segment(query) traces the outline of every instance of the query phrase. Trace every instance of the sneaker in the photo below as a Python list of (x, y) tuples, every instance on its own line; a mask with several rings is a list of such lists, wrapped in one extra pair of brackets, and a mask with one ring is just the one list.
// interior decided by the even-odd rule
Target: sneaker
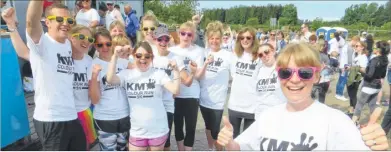
[(340, 97), (342, 96), (336, 95), (335, 94), (335, 98), (336, 98), (340, 100)]
[(348, 101), (350, 99), (343, 97), (345, 96), (340, 96), (340, 100), (344, 101)]

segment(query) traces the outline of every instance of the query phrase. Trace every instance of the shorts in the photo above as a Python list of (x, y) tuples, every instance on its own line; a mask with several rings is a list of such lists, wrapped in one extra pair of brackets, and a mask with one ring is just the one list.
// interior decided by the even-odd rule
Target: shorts
[(174, 118), (174, 114), (169, 112), (167, 112), (167, 116), (169, 128), (169, 131), (167, 139), (164, 147), (170, 147), (170, 139), (172, 126)]
[(40, 121), (33, 119), (34, 126), (39, 139), (42, 145), (44, 151), (87, 151), (87, 144), (84, 131), (81, 124), (79, 120), (75, 119), (75, 120), (66, 121), (48, 122)]
[(167, 134), (165, 135), (164, 135), (160, 137), (154, 138), (149, 138), (151, 139), (146, 138), (130, 137), (129, 139), (129, 143), (134, 146), (139, 147), (156, 147), (161, 145), (165, 143), (168, 137), (168, 134)]
[(124, 151), (126, 148), (128, 141), (128, 136), (130, 128), (130, 117), (129, 116), (116, 120), (99, 120), (95, 119), (95, 127), (98, 132), (99, 144), (102, 152), (103, 151), (113, 151), (115, 150), (120, 151)]
[(83, 111), (79, 112), (78, 113), (78, 119), (80, 122), (82, 126), (86, 137), (87, 143), (89, 145), (93, 143), (94, 143), (97, 138), (97, 134), (95, 128), (94, 129), (94, 124), (92, 116), (92, 113), (90, 109), (89, 108)]
[(200, 106), (200, 110), (202, 115), (205, 122), (205, 125), (206, 129), (211, 131), (212, 138), (215, 140), (217, 140), (217, 137), (220, 130), (220, 123), (222, 118), (223, 112), (223, 110), (219, 110), (207, 108), (202, 106)]

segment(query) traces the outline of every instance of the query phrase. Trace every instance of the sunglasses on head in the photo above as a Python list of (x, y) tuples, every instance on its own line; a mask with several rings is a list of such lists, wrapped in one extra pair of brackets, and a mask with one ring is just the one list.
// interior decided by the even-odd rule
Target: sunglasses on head
[(147, 53), (148, 54), (136, 53), (135, 56), (137, 59), (141, 59), (143, 57), (145, 59), (149, 59), (153, 56), (151, 54)]
[(56, 20), (57, 22), (62, 23), (64, 22), (65, 19), (67, 23), (71, 25), (73, 25), (75, 22), (73, 18), (68, 17), (54, 16), (48, 16), (47, 19), (50, 20)]
[(224, 36), (230, 36), (230, 33), (224, 33)]
[(268, 49), (266, 50), (262, 51), (264, 52), (258, 54), (258, 57), (261, 58), (264, 56), (267, 56), (270, 52), (270, 50)]
[(293, 68), (281, 68), (279, 67), (277, 68), (278, 76), (281, 80), (287, 80), (291, 78), (294, 74), (295, 73), (297, 73), (297, 76), (302, 80), (309, 80), (313, 78), (314, 74), (317, 70), (317, 68), (315, 67), (311, 67)]
[(143, 31), (150, 31), (148, 30), (153, 31), (157, 28), (153, 27), (143, 27)]
[(107, 47), (111, 47), (112, 46), (111, 42), (108, 42), (104, 43), (96, 43), (97, 47), (100, 48), (104, 46), (105, 44)]
[(159, 42), (163, 42), (163, 41), (167, 43), (170, 41), (170, 37), (166, 36), (164, 36), (157, 38), (158, 43)]
[(95, 39), (84, 35), (79, 33), (74, 33), (76, 34), (72, 34), (72, 37), (75, 37), (79, 39), (79, 40), (83, 40), (87, 39), (89, 43), (94, 43), (95, 41)]
[(248, 39), (246, 40), (252, 40), (252, 37), (250, 36), (242, 36), (238, 38), (240, 38), (240, 40)]
[(181, 36), (183, 36), (187, 35), (188, 37), (192, 37), (194, 35), (190, 32), (180, 32)]

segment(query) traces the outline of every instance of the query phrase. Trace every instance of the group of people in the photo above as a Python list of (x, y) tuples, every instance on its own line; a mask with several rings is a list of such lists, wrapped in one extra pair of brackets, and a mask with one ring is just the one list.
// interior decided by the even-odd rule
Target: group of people
[[(178, 150), (191, 150), (194, 144), (198, 110), (200, 110), (205, 123), (205, 129), (208, 145), (204, 150), (262, 150), (388, 150), (388, 142), (384, 131), (379, 124), (371, 123), (359, 130), (347, 115), (311, 98), (311, 93), (314, 85), (319, 83), (324, 65), (318, 52), (307, 43), (296, 43), (285, 45), (277, 55), (277, 47), (268, 43), (260, 44), (256, 39), (256, 30), (248, 27), (239, 30), (232, 51), (223, 48), (225, 39), (230, 37), (221, 21), (208, 22), (205, 33), (205, 49), (193, 43), (197, 38), (197, 24), (193, 21), (184, 22), (178, 29), (179, 44), (170, 43), (173, 39), (165, 25), (159, 23), (153, 14), (145, 14), (141, 20), (140, 30), (142, 34), (142, 40), (134, 45), (125, 32), (125, 25), (120, 21), (115, 20), (106, 28), (92, 28), (78, 23), (72, 16), (67, 7), (61, 4), (53, 4), (45, 10), (45, 24), (48, 28), (48, 32), (44, 33), (40, 21), (43, 1), (30, 1), (27, 11), (26, 20), (27, 25), (26, 32), (27, 46), (21, 39), (15, 25), (15, 13), (12, 7), (3, 12), (2, 16), (8, 26), (12, 42), (19, 57), (30, 61), (35, 84), (35, 98), (34, 125), (44, 150), (88, 150), (91, 143), (98, 139), (101, 150), (170, 150), (170, 139), (172, 124), (176, 125), (174, 132)], [(223, 117), (223, 112), (228, 97), (228, 118)], [(92, 46), (97, 52), (91, 58), (87, 53)], [(225, 127), (220, 129), (221, 121)], [(229, 83), (232, 77), (232, 83), (230, 88)]]

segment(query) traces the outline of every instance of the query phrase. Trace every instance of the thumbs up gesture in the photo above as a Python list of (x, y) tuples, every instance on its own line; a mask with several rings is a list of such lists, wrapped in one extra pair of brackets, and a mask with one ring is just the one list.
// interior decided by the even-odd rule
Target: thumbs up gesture
[(233, 128), (232, 124), (231, 124), (226, 116), (223, 116), (223, 119), (222, 119), (224, 126), (221, 130), (218, 135), (217, 143), (221, 145), (222, 146), (226, 146), (233, 141)]

